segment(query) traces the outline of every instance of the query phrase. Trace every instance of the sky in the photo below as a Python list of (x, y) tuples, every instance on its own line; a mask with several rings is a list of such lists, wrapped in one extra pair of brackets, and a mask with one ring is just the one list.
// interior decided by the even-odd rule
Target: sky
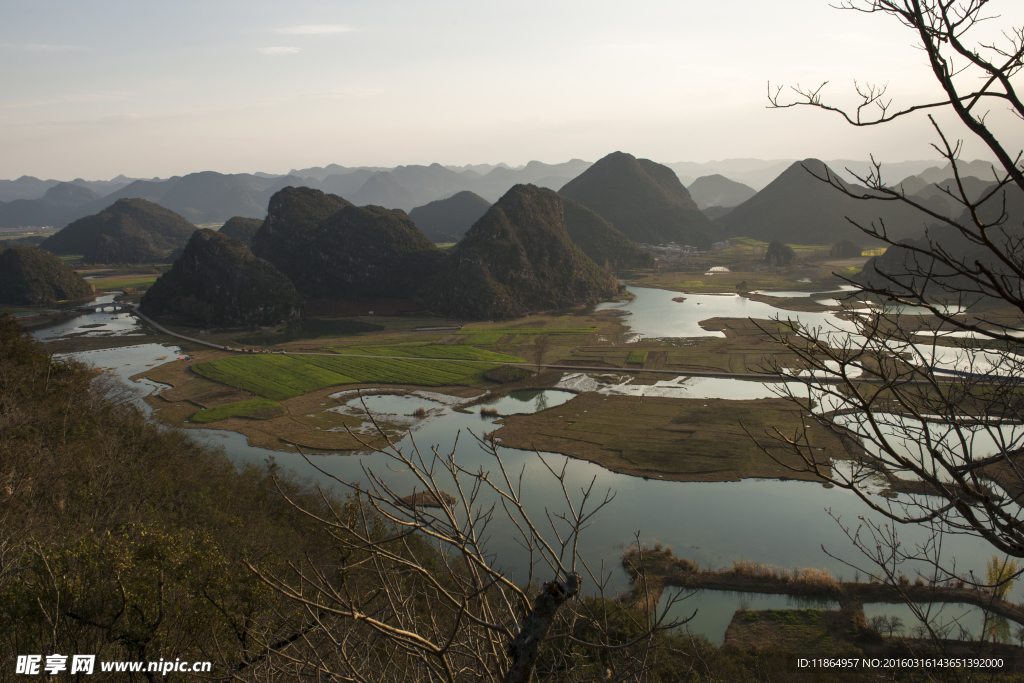
[[(28, 175), (54, 179), (170, 176), (198, 171), (286, 173), (289, 169), (330, 164), (388, 166), (402, 164), (555, 163), (577, 158), (593, 161), (616, 149), (665, 163), (747, 157), (766, 159), (866, 159), (870, 153), (884, 161), (939, 158), (930, 146), (937, 138), (923, 114), (876, 128), (853, 128), (832, 114), (807, 108), (767, 109), (767, 85), (827, 85), (823, 93), (838, 105), (854, 104), (853, 81), (887, 83), (895, 106), (914, 104), (941, 96), (913, 34), (889, 17), (832, 9), (827, 0), (622, 1), (337, 0), (330, 2), (244, 0), (152, 2), (109, 0), (0, 0), (0, 179)], [(1024, 26), (1024, 2), (996, 0), (991, 5), (1002, 16), (978, 28), (979, 37), (992, 37), (1008, 26)], [(1024, 125), (996, 109), (990, 120), (1013, 147), (1024, 147)], [(981, 146), (968, 142), (963, 158), (989, 158)], [(951, 118), (938, 118), (955, 137), (965, 133)]]

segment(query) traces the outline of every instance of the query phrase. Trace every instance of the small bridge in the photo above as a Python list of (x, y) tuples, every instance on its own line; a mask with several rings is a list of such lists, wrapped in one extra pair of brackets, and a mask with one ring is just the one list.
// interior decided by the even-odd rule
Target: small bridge
[(104, 304), (91, 304), (83, 306), (74, 310), (86, 313), (113, 312), (123, 312), (121, 311), (133, 312), (133, 308), (130, 304), (116, 303), (108, 303)]

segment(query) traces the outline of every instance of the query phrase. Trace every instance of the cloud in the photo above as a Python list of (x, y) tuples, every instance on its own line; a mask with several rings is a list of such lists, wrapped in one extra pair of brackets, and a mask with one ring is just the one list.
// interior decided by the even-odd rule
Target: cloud
[(9, 43), (2, 43), (0, 48), (12, 50), (16, 50), (38, 52), (66, 52), (84, 49), (82, 47), (69, 45), (40, 44), (30, 43), (15, 44)]
[(334, 24), (307, 24), (303, 25), (298, 25), (286, 28), (280, 29), (276, 32), (291, 35), (315, 35), (334, 34), (348, 32), (354, 30), (352, 27)]
[(276, 47), (268, 47), (258, 48), (257, 52), (265, 55), (276, 56), (295, 54), (300, 52), (302, 48), (294, 47), (274, 46)]

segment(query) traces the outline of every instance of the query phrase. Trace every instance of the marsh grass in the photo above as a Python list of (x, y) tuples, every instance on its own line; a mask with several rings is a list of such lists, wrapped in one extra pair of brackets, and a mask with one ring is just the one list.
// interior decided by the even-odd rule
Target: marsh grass
[(772, 565), (747, 561), (743, 559), (733, 561), (732, 570), (735, 575), (758, 579), (765, 579), (784, 582), (803, 588), (818, 590), (839, 589), (839, 583), (832, 573), (827, 569), (807, 568), (790, 570)]

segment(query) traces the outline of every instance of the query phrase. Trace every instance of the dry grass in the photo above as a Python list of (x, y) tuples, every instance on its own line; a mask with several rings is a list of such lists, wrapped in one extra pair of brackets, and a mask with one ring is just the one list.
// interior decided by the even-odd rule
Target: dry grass
[(738, 576), (786, 582), (803, 588), (816, 589), (831, 589), (839, 587), (839, 583), (829, 570), (812, 568), (795, 569), (789, 570), (768, 564), (751, 562), (742, 559), (733, 563), (732, 572)]

